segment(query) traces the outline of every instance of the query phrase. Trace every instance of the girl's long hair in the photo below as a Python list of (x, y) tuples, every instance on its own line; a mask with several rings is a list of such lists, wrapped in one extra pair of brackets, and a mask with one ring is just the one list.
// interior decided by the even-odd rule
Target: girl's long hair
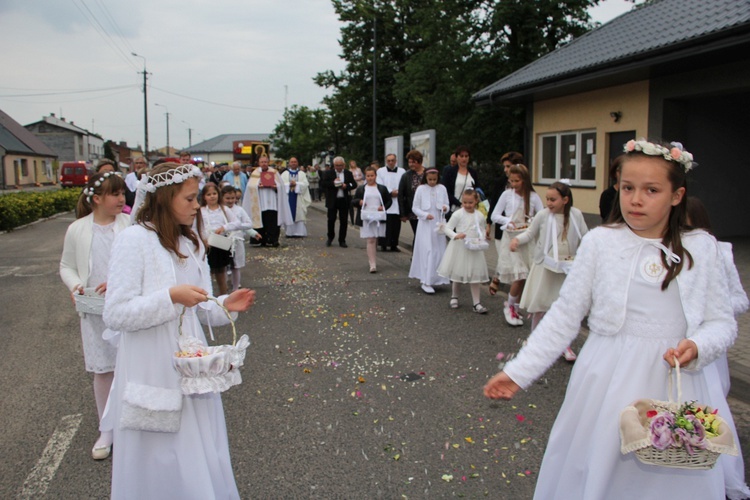
[[(199, 234), (201, 234), (202, 224), (201, 218), (198, 214), (195, 219), (197, 234), (193, 231), (192, 226), (182, 225), (177, 222), (172, 208), (173, 199), (181, 192), (185, 182), (158, 187), (154, 193), (147, 192), (143, 204), (137, 214), (136, 219), (137, 223), (156, 233), (162, 246), (167, 250), (182, 258), (187, 258), (179, 250), (179, 236), (185, 236), (194, 244), (196, 251), (200, 250)], [(182, 165), (174, 163), (163, 163), (149, 172), (153, 175), (166, 172)]]
[[(124, 192), (126, 186), (124, 181), (119, 175), (112, 173), (105, 178), (104, 174), (98, 173), (91, 176), (84, 191), (89, 189), (93, 189), (94, 194), (102, 197), (106, 195), (112, 195), (120, 192)], [(88, 200), (88, 195), (82, 192), (77, 202), (76, 211), (76, 217), (81, 218), (86, 216), (93, 212), (94, 208)], [(101, 181), (99, 186), (95, 185), (97, 181)]]
[(569, 225), (570, 214), (571, 208), (573, 205), (573, 198), (571, 188), (566, 184), (562, 182), (556, 181), (549, 186), (549, 189), (553, 189), (557, 191), (563, 198), (567, 197), (569, 201), (564, 206), (564, 221), (562, 237), (564, 240), (567, 236), (567, 233)]
[(215, 189), (218, 195), (218, 199), (217, 201), (219, 206), (223, 208), (223, 192), (221, 188), (212, 182), (207, 182), (204, 186), (200, 193), (200, 206), (207, 206), (207, 201), (206, 203), (205, 197), (206, 193), (211, 189)]
[(525, 165), (521, 164), (513, 164), (509, 170), (509, 177), (513, 174), (520, 175), (523, 183), (522, 189), (522, 193), (524, 200), (524, 215), (526, 216), (530, 215), (530, 195), (532, 191), (534, 191), (531, 181), (530, 173)]
[[(681, 233), (689, 229), (687, 222), (687, 192), (686, 173), (682, 165), (674, 161), (669, 161), (658, 156), (647, 155), (641, 152), (634, 151), (622, 155), (622, 161), (619, 168), (620, 174), (623, 166), (632, 158), (637, 156), (651, 158), (662, 161), (667, 169), (667, 174), (673, 193), (681, 187), (686, 189), (679, 204), (671, 207), (668, 223), (661, 243), (672, 251), (676, 255), (680, 257), (680, 263), (674, 263), (661, 251), (661, 260), (667, 271), (661, 289), (665, 291), (669, 284), (681, 271), (686, 258), (688, 259), (688, 269), (692, 268), (694, 261), (689, 251), (684, 248), (681, 239)], [(611, 214), (607, 222), (607, 226), (625, 223), (620, 204), (620, 190), (618, 190), (614, 200)]]

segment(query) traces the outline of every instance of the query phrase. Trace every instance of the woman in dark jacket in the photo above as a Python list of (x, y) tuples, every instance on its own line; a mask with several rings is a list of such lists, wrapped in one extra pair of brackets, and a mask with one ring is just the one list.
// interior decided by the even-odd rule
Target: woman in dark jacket
[(422, 182), (425, 170), (423, 164), (423, 156), (421, 152), (417, 150), (413, 150), (405, 155), (410, 169), (401, 177), (398, 192), (398, 196), (399, 208), (402, 222), (408, 220), (415, 236), (417, 230), (418, 218), (412, 211), (413, 202), (416, 190)]
[(451, 209), (448, 216), (454, 211), (461, 207), (461, 194), (467, 189), (475, 189), (480, 186), (478, 175), (476, 170), (468, 166), (470, 159), (470, 152), (468, 148), (464, 146), (459, 146), (455, 152), (457, 160), (457, 166), (449, 168), (445, 176), (442, 180), (442, 184), (446, 187), (451, 205)]

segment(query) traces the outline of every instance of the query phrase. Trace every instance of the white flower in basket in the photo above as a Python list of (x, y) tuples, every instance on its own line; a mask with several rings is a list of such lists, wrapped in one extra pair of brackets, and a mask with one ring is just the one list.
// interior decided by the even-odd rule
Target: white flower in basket
[(190, 337), (182, 335), (182, 321), (184, 314), (184, 308), (180, 318), (179, 328), (180, 336), (178, 341), (179, 351), (173, 355), (173, 365), (181, 377), (181, 388), (184, 395), (222, 392), (242, 382), (240, 370), (244, 363), (247, 347), (251, 344), (247, 335), (242, 335), (238, 341), (235, 325), (228, 310), (214, 298), (208, 297), (221, 307), (230, 319), (233, 335), (233, 345), (207, 346), (200, 340), (194, 337)]
[[(721, 453), (736, 456), (738, 453), (731, 430), (724, 420), (711, 408), (692, 402), (678, 403), (673, 400), (672, 377), (672, 369), (668, 376), (668, 391), (670, 400), (665, 402), (651, 399), (639, 399), (620, 413), (621, 454), (635, 452), (638, 459), (647, 464), (675, 468), (698, 469), (711, 469)], [(675, 369), (677, 384), (677, 401), (682, 401), (682, 396), (679, 364), (677, 361)]]

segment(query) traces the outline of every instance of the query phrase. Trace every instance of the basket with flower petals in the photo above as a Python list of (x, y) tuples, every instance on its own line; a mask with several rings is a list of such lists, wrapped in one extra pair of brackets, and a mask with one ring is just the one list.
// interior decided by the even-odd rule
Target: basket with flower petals
[[(673, 373), (671, 369), (668, 378), (669, 401), (642, 399), (636, 401), (621, 412), (620, 419), (621, 453), (625, 454), (633, 452), (640, 461), (647, 464), (674, 468), (697, 469), (709, 469), (713, 467), (721, 453), (732, 455), (738, 454), (733, 435), (728, 425), (718, 414), (718, 410), (699, 404), (694, 401), (679, 403), (673, 400)], [(677, 383), (677, 401), (682, 401), (681, 381), (679, 363), (676, 359), (674, 372)]]
[(246, 350), (250, 343), (248, 335), (242, 335), (238, 341), (235, 324), (228, 310), (213, 297), (208, 298), (217, 303), (226, 314), (230, 321), (233, 335), (233, 345), (206, 346), (199, 338), (183, 335), (182, 326), (185, 309), (180, 313), (179, 330), (180, 336), (178, 342), (179, 351), (175, 352), (173, 356), (173, 365), (181, 377), (181, 388), (184, 395), (226, 391), (231, 387), (242, 382), (240, 370), (244, 363)]

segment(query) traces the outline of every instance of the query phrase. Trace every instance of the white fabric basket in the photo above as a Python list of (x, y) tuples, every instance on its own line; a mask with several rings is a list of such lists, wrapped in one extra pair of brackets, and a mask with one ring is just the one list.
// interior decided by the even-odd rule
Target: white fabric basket
[(195, 394), (203, 394), (211, 392), (223, 392), (242, 382), (240, 370), (244, 363), (247, 347), (251, 344), (247, 335), (242, 335), (238, 341), (235, 325), (228, 310), (213, 297), (208, 298), (217, 303), (227, 315), (230, 320), (233, 334), (233, 345), (206, 346), (197, 338), (184, 336), (182, 332), (182, 321), (185, 310), (181, 313), (179, 327), (180, 337), (178, 345), (181, 352), (194, 353), (201, 352), (201, 356), (179, 357), (176, 352), (173, 358), (173, 366), (181, 376), (181, 385), (182, 393), (186, 395)]
[(213, 233), (209, 233), (208, 240), (209, 246), (215, 247), (224, 250), (228, 251), (232, 248), (233, 242), (233, 237), (215, 233), (211, 232)]
[(104, 303), (105, 299), (103, 294), (100, 294), (95, 291), (94, 287), (84, 289), (84, 294), (74, 294), (76, 311), (80, 313), (99, 315), (103, 314)]

